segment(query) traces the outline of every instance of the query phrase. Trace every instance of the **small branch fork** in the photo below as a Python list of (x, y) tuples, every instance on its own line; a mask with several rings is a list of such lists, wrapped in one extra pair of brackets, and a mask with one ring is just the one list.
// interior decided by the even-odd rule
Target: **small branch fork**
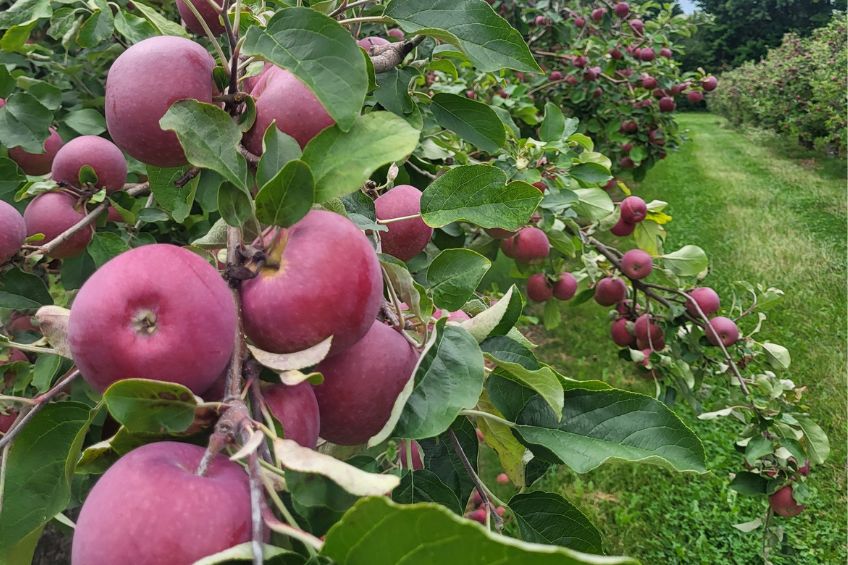
[(424, 36), (419, 35), (407, 41), (382, 45), (373, 45), (367, 51), (370, 57), (376, 73), (385, 72), (399, 65), (408, 54), (424, 40)]

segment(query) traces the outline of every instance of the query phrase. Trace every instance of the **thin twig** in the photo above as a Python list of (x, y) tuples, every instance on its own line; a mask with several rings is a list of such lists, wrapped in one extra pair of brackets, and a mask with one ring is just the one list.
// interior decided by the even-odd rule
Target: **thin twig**
[(455, 452), (460, 459), (469, 477), (476, 486), (482, 500), (483, 504), (486, 508), (488, 513), (494, 518), (496, 526), (499, 530), (502, 525), (502, 518), (495, 512), (495, 508), (489, 498), (489, 490), (485, 487), (477, 474), (474, 470), (471, 464), (463, 450), (460, 443), (452, 429), (448, 431), (452, 446)]
[[(236, 398), (240, 397), (242, 381), (242, 368), (246, 350), (243, 332), (243, 323), (241, 299), (239, 289), (240, 281), (231, 280), (232, 297), (235, 303), (237, 318), (236, 332), (234, 338), (234, 347), (229, 369), (226, 378), (225, 399)], [(239, 251), (242, 236), (240, 228), (228, 227), (227, 232), (227, 258), (228, 266), (235, 267), (241, 264)]]
[(81, 374), (77, 368), (72, 368), (69, 372), (64, 375), (52, 388), (33, 399), (34, 403), (30, 409), (24, 413), (23, 410), (19, 417), (11, 427), (0, 440), (0, 449), (12, 442), (28, 422), (32, 420), (36, 414), (68, 385)]

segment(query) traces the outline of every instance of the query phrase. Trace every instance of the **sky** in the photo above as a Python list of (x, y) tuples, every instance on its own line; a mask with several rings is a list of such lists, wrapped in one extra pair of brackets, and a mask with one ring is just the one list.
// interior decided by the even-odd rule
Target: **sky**
[(691, 14), (695, 9), (695, 5), (694, 0), (678, 0), (679, 3), (683, 12), (687, 14)]

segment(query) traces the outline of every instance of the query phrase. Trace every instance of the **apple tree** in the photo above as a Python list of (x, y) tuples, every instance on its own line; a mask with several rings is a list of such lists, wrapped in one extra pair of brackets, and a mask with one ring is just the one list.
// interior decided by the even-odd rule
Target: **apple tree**
[[(753, 287), (727, 304), (700, 283), (709, 264), (699, 247), (664, 251), (665, 202), (646, 203), (633, 194), (616, 204), (602, 187), (611, 182), (612, 161), (555, 101), (534, 109), (526, 91), (515, 108), (479, 100), (480, 85), (542, 72), (525, 39), (484, 0), (273, 2), (186, 0), (158, 7), (139, 2), (20, 0), (0, 15), (2, 35), (0, 157), (0, 304), (3, 314), (4, 377), (0, 400), (0, 551), (5, 561), (27, 563), (47, 522), (74, 526), (71, 563), (415, 563), (450, 562), (632, 563), (630, 558), (606, 556), (599, 530), (566, 498), (532, 487), (540, 476), (561, 464), (585, 474), (611, 460), (657, 465), (683, 473), (706, 473), (702, 443), (667, 405), (678, 395), (696, 404), (703, 384), (729, 391), (728, 407), (702, 416), (737, 418), (745, 466), (733, 480), (740, 491), (772, 499), (765, 521), (801, 511), (809, 469), (827, 457), (827, 439), (803, 408), (802, 392), (788, 377), (789, 353), (780, 345), (756, 341), (762, 308), (779, 297), (779, 290)], [(537, 358), (524, 334), (525, 286), (530, 301), (545, 302), (544, 324), (557, 324), (555, 300), (594, 301), (612, 309), (611, 332), (626, 361), (641, 364), (658, 389), (654, 397), (614, 388), (601, 380), (573, 380)], [(504, 501), (481, 478), (481, 443), (493, 449), (515, 494)], [(621, 252), (607, 234), (632, 238), (639, 248)], [(507, 265), (507, 284), (492, 284), (495, 264)], [(519, 128), (516, 112), (538, 114)]]

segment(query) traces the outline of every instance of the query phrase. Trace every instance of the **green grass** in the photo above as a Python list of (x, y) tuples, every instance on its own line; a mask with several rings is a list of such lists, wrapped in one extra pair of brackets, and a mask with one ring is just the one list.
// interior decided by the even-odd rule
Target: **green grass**
[[(685, 114), (680, 117), (681, 127), (690, 129), (691, 141), (652, 170), (636, 192), (644, 198), (668, 200), (672, 220), (667, 247), (670, 251), (688, 243), (701, 246), (710, 257), (713, 270), (707, 281), (725, 296), (735, 280), (771, 285), (786, 291), (785, 299), (769, 312), (769, 318), (760, 336), (788, 347), (792, 354), (791, 379), (808, 388), (807, 397), (812, 413), (830, 436), (832, 451), (828, 463), (814, 469), (809, 482), (817, 491), (816, 499), (800, 517), (782, 520), (786, 530), (785, 555), (774, 558), (781, 565), (846, 563), (846, 191), (845, 162), (816, 156), (770, 134), (729, 130), (711, 114)], [(591, 515), (607, 536), (608, 552), (631, 555), (648, 564), (664, 563), (746, 564), (759, 562), (760, 534), (743, 534), (731, 526), (760, 516), (765, 502), (738, 495), (727, 487), (729, 473), (739, 469), (742, 460), (733, 451), (732, 441), (737, 431), (734, 421), (700, 422), (680, 403), (675, 409), (704, 441), (711, 473), (704, 476), (684, 476), (648, 466), (613, 464), (581, 477), (563, 469), (543, 479), (542, 489), (559, 491)], [(640, 379), (634, 369), (617, 359), (604, 312), (591, 302), (575, 307), (563, 306), (563, 326), (543, 339), (540, 356), (574, 378), (603, 378), (617, 386), (653, 393), (653, 387)]]

